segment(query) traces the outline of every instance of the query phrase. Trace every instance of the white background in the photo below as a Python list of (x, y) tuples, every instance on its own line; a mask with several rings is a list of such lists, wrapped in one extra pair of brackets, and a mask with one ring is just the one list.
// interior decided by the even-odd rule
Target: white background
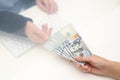
[[(88, 46), (92, 53), (99, 55), (108, 59), (116, 61), (120, 61), (120, 35), (119, 37), (120, 31), (120, 7), (119, 9), (120, 1), (118, 0), (56, 0), (58, 4), (59, 8), (58, 15), (65, 20), (71, 22), (82, 37), (85, 42)], [(71, 63), (70, 63), (65, 59), (55, 54), (53, 54), (45, 50), (41, 47), (39, 46), (29, 51), (21, 57), (20, 58), (16, 58), (12, 55), (7, 50), (3, 45), (0, 45), (0, 80), (113, 80), (108, 78), (84, 73), (79, 70)], [(34, 7), (20, 14), (33, 18), (35, 24), (39, 26), (39, 24), (42, 18), (44, 18), (46, 14), (40, 11), (37, 7)]]

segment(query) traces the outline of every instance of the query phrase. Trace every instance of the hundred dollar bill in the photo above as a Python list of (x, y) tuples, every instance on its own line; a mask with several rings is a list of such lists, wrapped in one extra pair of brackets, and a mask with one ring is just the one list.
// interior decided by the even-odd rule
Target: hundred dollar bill
[(71, 55), (70, 57), (68, 53), (65, 49), (65, 47), (66, 47), (64, 43), (65, 42), (65, 38), (58, 32), (56, 32), (56, 33), (52, 35), (50, 39), (45, 43), (44, 47), (51, 51), (55, 52), (56, 53), (61, 56), (66, 57), (64, 58), (70, 59), (71, 57)]
[[(68, 59), (70, 59), (74, 61), (75, 62), (78, 62), (78, 61), (75, 60), (75, 57), (79, 57), (77, 56), (83, 57), (87, 57), (92, 55), (92, 54), (84, 42), (81, 37), (76, 31), (70, 23), (69, 25), (67, 25), (62, 28), (52, 35), (50, 39), (45, 45), (46, 48), (52, 51), (57, 53), (62, 56)], [(79, 62), (81, 64), (82, 65), (84, 65), (84, 62)]]
[(76, 31), (70, 23), (69, 25), (68, 25), (64, 27), (59, 31), (61, 34), (61, 36), (62, 34), (67, 41), (66, 44), (68, 45), (66, 47), (69, 51), (69, 55), (74, 59), (76, 59), (74, 58), (79, 56), (82, 57), (87, 57), (92, 55), (92, 54), (84, 42), (81, 37)]

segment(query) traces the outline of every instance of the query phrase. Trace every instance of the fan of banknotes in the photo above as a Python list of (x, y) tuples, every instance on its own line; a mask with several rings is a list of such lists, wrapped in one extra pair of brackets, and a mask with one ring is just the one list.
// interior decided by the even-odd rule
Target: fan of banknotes
[(71, 24), (70, 24), (68, 25), (67, 25), (62, 28), (53, 34), (52, 35), (50, 39), (45, 43), (44, 47), (49, 50), (61, 56), (65, 57), (65, 58), (73, 61), (76, 62), (81, 63), (79, 64), (83, 65), (86, 63), (84, 62), (79, 62), (75, 60), (75, 57), (79, 56), (83, 57), (87, 57), (92, 55), (90, 51), (87, 47), (85, 43), (83, 41), (80, 35), (79, 35)]

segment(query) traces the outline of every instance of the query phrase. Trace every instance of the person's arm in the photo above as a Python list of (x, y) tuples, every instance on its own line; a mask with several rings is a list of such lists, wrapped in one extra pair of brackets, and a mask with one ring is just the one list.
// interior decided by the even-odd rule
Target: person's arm
[(28, 18), (25, 17), (17, 14), (5, 11), (0, 11), (0, 30), (3, 31), (13, 34), (22, 36), (26, 36), (25, 33), (25, 26), (27, 21), (33, 22), (32, 21), (32, 19)]
[(47, 27), (47, 25), (43, 25), (42, 28), (43, 29), (40, 29), (34, 24), (30, 18), (27, 18), (23, 16), (9, 12), (3, 11), (4, 12), (0, 12), (0, 30), (13, 34), (23, 36), (25, 37), (26, 36), (32, 41), (36, 43), (38, 43), (42, 44), (46, 42), (50, 36), (52, 29)]
[(108, 65), (107, 65), (109, 73), (110, 71), (109, 76), (110, 76), (118, 80), (120, 80), (120, 62), (118, 62), (110, 61)]
[(111, 77), (115, 79), (120, 80), (120, 63), (118, 62), (114, 62), (103, 58), (95, 55), (93, 55), (89, 57), (77, 57), (76, 60), (86, 62), (86, 64), (85, 65), (81, 65), (77, 63), (76, 64), (76, 65), (81, 71), (91, 73), (97, 75), (106, 76)]

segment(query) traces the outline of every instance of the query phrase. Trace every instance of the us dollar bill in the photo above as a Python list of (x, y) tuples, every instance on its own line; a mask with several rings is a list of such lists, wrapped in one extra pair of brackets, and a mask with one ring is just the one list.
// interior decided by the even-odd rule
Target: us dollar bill
[[(45, 47), (50, 50), (68, 59), (70, 59), (74, 61), (74, 62), (78, 62), (75, 59), (75, 57), (80, 57), (78, 56), (83, 57), (88, 57), (92, 55), (92, 54), (84, 42), (79, 34), (77, 33), (72, 24), (68, 24), (70, 25), (67, 25), (62, 28), (52, 35), (48, 42), (45, 44)], [(81, 65), (85, 64), (85, 62), (79, 62), (80, 63)]]

